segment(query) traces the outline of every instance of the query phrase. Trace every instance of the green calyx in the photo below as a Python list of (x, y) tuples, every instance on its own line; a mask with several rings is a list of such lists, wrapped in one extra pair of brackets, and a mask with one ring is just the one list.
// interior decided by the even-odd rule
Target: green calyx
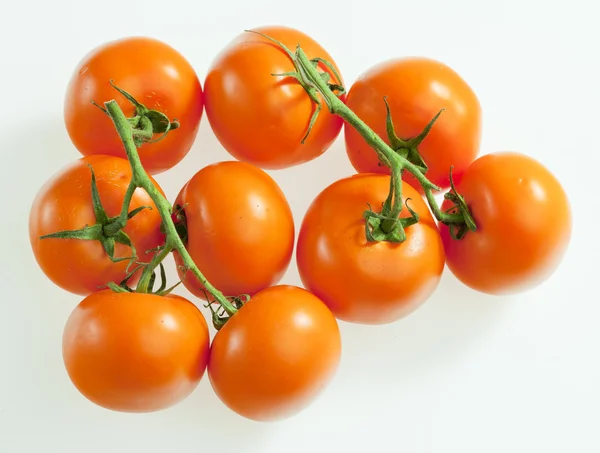
[[(297, 81), (305, 90), (316, 106), (315, 110), (309, 122), (306, 134), (301, 140), (301, 144), (304, 144), (310, 133), (322, 109), (322, 103), (318, 96), (319, 90), (311, 80), (315, 73), (319, 79), (321, 83), (325, 85), (330, 93), (338, 97), (345, 93), (345, 89), (341, 84), (341, 77), (333, 65), (328, 61), (318, 57), (308, 60), (310, 65), (313, 69), (314, 73), (308, 73), (305, 68), (302, 58), (301, 50), (299, 44), (295, 54), (289, 48), (279, 41), (262, 33), (252, 30), (246, 30), (246, 32), (254, 33), (261, 36), (279, 46), (287, 53), (295, 69), (294, 71), (270, 75), (274, 76), (291, 77)], [(328, 68), (334, 76), (336, 81), (330, 83), (331, 75), (327, 72), (317, 72), (318, 64), (322, 64)], [(331, 109), (326, 97), (327, 106)]]
[(392, 215), (392, 210), (390, 206), (384, 203), (382, 211), (378, 214), (370, 209), (364, 212), (363, 216), (366, 222), (365, 226), (367, 239), (369, 242), (384, 241), (395, 243), (400, 243), (406, 241), (406, 233), (405, 229), (419, 222), (419, 217), (417, 213), (411, 209), (408, 203), (410, 199), (406, 199), (405, 205), (410, 214), (409, 217), (400, 218)]
[[(112, 262), (117, 262), (128, 260), (127, 272), (137, 258), (137, 253), (129, 237), (123, 230), (127, 219), (131, 218), (144, 209), (149, 208), (144, 206), (135, 209), (134, 211), (128, 212), (128, 208), (136, 185), (130, 184), (126, 194), (123, 211), (120, 216), (109, 217), (104, 209), (99, 195), (94, 171), (91, 165), (88, 165), (91, 172), (91, 186), (92, 202), (96, 223), (93, 225), (74, 230), (65, 230), (46, 235), (40, 237), (40, 239), (48, 239), (52, 238), (59, 239), (93, 240), (101, 243), (107, 255)], [(128, 246), (131, 250), (131, 255), (123, 257), (119, 257), (115, 256), (115, 250), (116, 244), (122, 244)]]
[(463, 196), (458, 193), (455, 187), (451, 166), (449, 178), (450, 178), (451, 190), (444, 195), (445, 199), (450, 201), (454, 204), (445, 212), (446, 215), (455, 216), (461, 219), (461, 221), (453, 221), (449, 219), (441, 219), (441, 222), (448, 226), (451, 237), (456, 240), (462, 240), (469, 231), (473, 232), (476, 231), (477, 227), (469, 208)]
[(443, 111), (443, 109), (439, 111), (433, 119), (428, 123), (420, 134), (410, 139), (406, 140), (400, 139), (396, 134), (389, 105), (385, 95), (384, 100), (386, 111), (386, 130), (390, 146), (399, 156), (411, 163), (425, 176), (428, 169), (427, 165), (419, 153), (418, 148), (428, 135), (435, 123)]
[[(213, 326), (216, 330), (220, 330), (230, 318), (250, 300), (250, 296), (248, 294), (232, 297), (225, 297), (233, 310), (225, 306), (221, 303), (210, 298), (204, 289), (206, 299), (207, 298), (208, 301), (205, 306), (210, 309)], [(217, 305), (216, 310), (212, 305)]]
[[(115, 85), (114, 80), (110, 81), (111, 86), (126, 98), (135, 108), (135, 115), (127, 119), (132, 129), (132, 135), (136, 148), (140, 147), (145, 143), (154, 143), (160, 141), (167, 135), (169, 131), (177, 129), (180, 125), (176, 119), (172, 121), (163, 113), (157, 110), (151, 110), (137, 100), (128, 92)], [(106, 108), (101, 106), (94, 101), (90, 102), (97, 107), (110, 117), (110, 115)], [(154, 134), (161, 134), (158, 138), (154, 138)]]

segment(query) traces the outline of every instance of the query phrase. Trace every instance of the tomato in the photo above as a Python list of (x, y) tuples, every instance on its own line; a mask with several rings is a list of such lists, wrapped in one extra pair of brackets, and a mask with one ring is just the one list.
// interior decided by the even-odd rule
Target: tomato
[[(539, 162), (524, 154), (513, 152), (498, 152), (481, 156), (469, 166), (456, 190), (463, 196), (477, 225), (476, 232), (469, 232), (460, 240), (452, 239), (447, 225), (439, 224), (449, 268), (458, 279), (471, 288), (487, 294), (514, 294), (534, 288), (547, 279), (557, 268), (568, 247), (572, 228), (572, 219), (570, 205), (565, 190), (553, 174)], [(446, 200), (442, 205), (442, 210), (452, 208), (451, 203)]]
[[(389, 144), (386, 128), (386, 107), (383, 97), (387, 97), (396, 133), (402, 139), (409, 139), (420, 134), (425, 127), (438, 113), (441, 109), (445, 109), (418, 149), (428, 167), (427, 178), (443, 189), (450, 188), (449, 177), (450, 166), (454, 166), (453, 177), (457, 182), (466, 168), (479, 154), (482, 124), (480, 103), (472, 89), (454, 70), (442, 63), (428, 58), (411, 57), (388, 60), (373, 66), (359, 76), (348, 92), (346, 103), (348, 107)], [(344, 128), (346, 150), (352, 164), (358, 172), (389, 173), (389, 169), (379, 164), (377, 154), (354, 128), (347, 124)], [(411, 173), (405, 172), (404, 180), (421, 192), (421, 187)]]
[[(186, 247), (192, 258), (209, 282), (229, 296), (251, 295), (278, 282), (289, 267), (294, 246), (295, 228), (291, 209), (285, 196), (274, 180), (264, 171), (250, 164), (237, 161), (226, 161), (207, 166), (196, 173), (179, 192), (174, 207), (182, 206), (188, 235)], [(192, 273), (181, 269), (183, 262), (179, 254), (175, 252), (179, 275), (187, 289), (197, 296), (204, 299), (203, 287)]]
[(164, 409), (180, 402), (192, 393), (205, 373), (209, 354), (209, 333), (206, 321), (196, 306), (184, 298), (175, 295), (163, 296), (140, 293), (116, 293), (110, 290), (104, 290), (87, 296), (74, 310), (67, 321), (63, 335), (63, 358), (68, 375), (81, 394), (94, 403), (108, 409), (125, 412), (149, 412)]
[[(252, 32), (244, 32), (231, 41), (216, 57), (209, 68), (204, 84), (206, 115), (217, 138), (225, 149), (236, 159), (254, 164), (264, 169), (280, 169), (295, 166), (315, 159), (327, 150), (340, 133), (343, 122), (340, 117), (330, 114), (321, 97), (323, 108), (306, 141), (302, 144), (315, 108), (314, 103), (301, 85), (291, 77), (271, 75), (295, 71), (294, 66), (288, 55), (279, 47), (265, 38)], [(339, 71), (330, 55), (314, 40), (302, 32), (291, 28), (279, 26), (268, 26), (253, 29), (282, 42), (293, 52), (299, 43), (309, 58), (320, 57), (330, 62)], [(318, 64), (320, 69), (330, 74), (332, 83), (337, 81), (332, 71), (322, 64)]]
[[(126, 277), (127, 260), (113, 263), (99, 241), (91, 240), (47, 238), (40, 240), (41, 236), (67, 230), (76, 230), (96, 224), (92, 201), (91, 180), (92, 173), (89, 166), (93, 167), (100, 199), (108, 217), (120, 215), (126, 191), (132, 176), (131, 168), (127, 160), (112, 156), (94, 155), (79, 159), (67, 165), (51, 177), (39, 190), (30, 210), (29, 225), (30, 242), (37, 263), (48, 278), (64, 290), (85, 296), (110, 282), (118, 283)], [(162, 219), (150, 196), (139, 187), (131, 198), (130, 211), (141, 206), (150, 206), (154, 209), (144, 209), (129, 220), (123, 231), (129, 236), (141, 261), (150, 261), (145, 252), (161, 245), (165, 241), (160, 229)], [(130, 257), (132, 252), (130, 247), (116, 243), (114, 257)], [(133, 285), (139, 278), (139, 272), (128, 282)]]
[[(413, 311), (428, 299), (438, 285), (444, 266), (444, 250), (435, 221), (423, 199), (411, 186), (403, 183), (402, 200), (410, 198), (409, 205), (420, 217), (420, 222), (406, 228), (407, 239), (401, 243), (392, 243), (388, 241), (367, 242), (363, 214), (369, 204), (374, 208), (381, 205), (387, 196), (389, 188), (389, 176), (376, 174), (358, 174), (335, 182), (323, 190), (310, 205), (303, 220), (299, 234), (296, 253), (298, 270), (305, 288), (312, 292), (326, 304), (339, 319), (350, 322), (366, 324), (380, 324), (393, 322)], [(409, 212), (405, 207), (401, 213), (401, 217), (410, 217)]]
[(94, 101), (99, 104), (115, 99), (128, 118), (134, 115), (135, 107), (109, 84), (112, 79), (119, 88), (126, 91), (148, 108), (157, 110), (167, 115), (172, 122), (176, 118), (180, 123), (180, 127), (170, 132), (158, 142), (143, 144), (139, 150), (140, 160), (149, 174), (157, 174), (173, 167), (185, 157), (196, 138), (203, 111), (203, 94), (201, 84), (191, 64), (177, 51), (163, 42), (145, 37), (129, 37), (105, 43), (94, 49), (79, 62), (67, 87), (64, 108), (64, 117), (68, 133), (74, 145), (83, 155), (104, 154), (125, 157), (125, 152), (111, 119), (90, 102)]
[(208, 374), (211, 384), (217, 395), (230, 409), (242, 416), (259, 421), (272, 421), (291, 417), (308, 407), (331, 382), (338, 367), (341, 356), (341, 337), (336, 319), (324, 304), (310, 292), (295, 286), (281, 285), (268, 288), (258, 293), (227, 321), (215, 336), (212, 344), (208, 366)]

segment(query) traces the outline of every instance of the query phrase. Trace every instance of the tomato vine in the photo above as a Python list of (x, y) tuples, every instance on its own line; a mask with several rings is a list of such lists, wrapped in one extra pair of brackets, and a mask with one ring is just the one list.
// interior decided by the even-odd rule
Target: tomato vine
[(163, 221), (166, 237), (165, 249), (150, 264), (146, 269), (142, 278), (142, 285), (137, 288), (141, 293), (147, 289), (147, 282), (150, 274), (168, 253), (172, 250), (177, 250), (181, 256), (185, 265), (196, 277), (213, 297), (230, 316), (238, 310), (224, 294), (212, 285), (205, 277), (191, 257), (179, 235), (172, 218), (172, 207), (168, 201), (151, 182), (137, 152), (138, 144), (134, 139), (141, 136), (135, 133), (130, 122), (114, 99), (105, 103), (106, 111), (113, 121), (125, 148), (126, 154), (132, 168), (134, 176), (131, 181), (137, 186), (144, 189), (154, 201)]
[(417, 148), (430, 131), (442, 111), (435, 116), (419, 135), (407, 141), (402, 140), (395, 135), (390, 109), (387, 107), (387, 130), (393, 149), (378, 135), (339, 98), (336, 92), (343, 92), (344, 88), (337, 84), (328, 83), (329, 74), (317, 71), (317, 65), (320, 61), (330, 68), (330, 64), (319, 58), (310, 60), (299, 44), (294, 53), (281, 42), (265, 34), (251, 30), (246, 31), (260, 35), (282, 48), (289, 55), (296, 71), (283, 74), (297, 79), (317, 106), (308, 128), (307, 135), (322, 107), (316, 92), (321, 94), (330, 112), (341, 117), (361, 134), (378, 155), (381, 162), (391, 169), (391, 179), (389, 195), (383, 204), (381, 211), (375, 212), (371, 208), (365, 211), (364, 215), (366, 222), (366, 236), (369, 241), (377, 241), (402, 242), (406, 240), (405, 228), (418, 222), (418, 216), (405, 204), (412, 217), (402, 219), (398, 217), (402, 209), (402, 173), (407, 170), (415, 177), (422, 187), (428, 202), (436, 219), (442, 223), (452, 227), (453, 234), (456, 239), (463, 238), (467, 231), (476, 231), (476, 224), (464, 199), (454, 190), (444, 196), (455, 202), (450, 210), (443, 212), (435, 199), (434, 193), (442, 190), (425, 177), (426, 166), (418, 154)]

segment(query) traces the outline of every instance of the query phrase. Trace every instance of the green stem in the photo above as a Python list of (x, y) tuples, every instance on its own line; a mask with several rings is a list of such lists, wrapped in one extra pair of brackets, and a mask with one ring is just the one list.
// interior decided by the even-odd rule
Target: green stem
[(104, 227), (104, 232), (106, 236), (111, 236), (119, 231), (125, 227), (128, 219), (129, 209), (133, 195), (138, 187), (135, 176), (134, 178), (133, 176), (126, 191), (121, 212), (118, 218), (115, 222), (109, 224)]
[(460, 224), (464, 223), (464, 218), (463, 214), (459, 213), (454, 214), (448, 213), (443, 212), (440, 208), (434, 197), (431, 187), (423, 187), (425, 194), (427, 200), (431, 208), (434, 215), (438, 221), (448, 224)]
[[(393, 198), (393, 202), (389, 217), (390, 218), (384, 220), (381, 225), (382, 230), (386, 233), (392, 232), (397, 225), (399, 221), (398, 219), (403, 206), (402, 199), (402, 165), (398, 163), (392, 167), (391, 174), (391, 179)], [(395, 155), (393, 160), (397, 160), (399, 156)]]
[(193, 272), (203, 286), (230, 315), (234, 314), (237, 310), (220, 291), (215, 288), (204, 276), (189, 254), (177, 232), (176, 228), (171, 217), (171, 206), (167, 199), (161, 194), (151, 181), (141, 162), (134, 140), (132, 129), (128, 120), (116, 101), (113, 100), (105, 103), (106, 109), (114, 123), (117, 131), (122, 141), (133, 172), (133, 178), (139, 187), (143, 188), (154, 202), (161, 216), (167, 237), (167, 245), (169, 245), (179, 253), (186, 267)]
[[(377, 153), (381, 161), (390, 168), (392, 178), (399, 174), (401, 179), (401, 170), (407, 170), (416, 178), (423, 188), (428, 202), (437, 220), (445, 222), (456, 223), (464, 222), (462, 214), (451, 214), (443, 213), (433, 195), (433, 191), (440, 191), (440, 188), (428, 180), (418, 167), (405, 158), (399, 155), (377, 134), (363, 121), (340, 99), (335, 94), (323, 80), (302, 49), (298, 48), (297, 55), (298, 61), (302, 69), (302, 73), (321, 94), (332, 113), (339, 116), (356, 129), (365, 140)], [(402, 206), (401, 187), (401, 181), (394, 181), (395, 202), (393, 212), (400, 211)], [(385, 228), (390, 228), (387, 223)]]
[(148, 290), (151, 279), (153, 274), (155, 270), (159, 265), (169, 254), (175, 248), (171, 245), (171, 241), (167, 240), (167, 242), (163, 248), (159, 252), (155, 254), (150, 263), (146, 266), (138, 283), (136, 290), (139, 292), (146, 293)]

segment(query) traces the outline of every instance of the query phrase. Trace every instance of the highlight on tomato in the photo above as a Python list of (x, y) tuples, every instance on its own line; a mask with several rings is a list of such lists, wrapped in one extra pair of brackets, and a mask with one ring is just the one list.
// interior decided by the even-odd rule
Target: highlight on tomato
[[(357, 78), (347, 93), (346, 104), (353, 112), (391, 146), (386, 127), (387, 101), (397, 136), (405, 142), (398, 149), (406, 154), (412, 148), (416, 148), (428, 168), (426, 175), (429, 180), (443, 190), (450, 187), (449, 170), (452, 165), (454, 181), (459, 181), (466, 168), (479, 154), (482, 126), (482, 113), (480, 103), (474, 91), (458, 73), (444, 63), (426, 57), (406, 57), (387, 60), (370, 67)], [(381, 164), (376, 153), (354, 127), (345, 124), (344, 135), (347, 154), (357, 172), (389, 174), (389, 168)], [(403, 179), (422, 193), (421, 187), (410, 172), (404, 172)], [(411, 139), (417, 138), (442, 110), (428, 134), (422, 141), (416, 140), (411, 143)]]
[[(497, 295), (517, 294), (539, 286), (555, 272), (567, 250), (572, 230), (572, 217), (569, 200), (563, 187), (554, 175), (539, 162), (526, 154), (514, 152), (496, 152), (481, 156), (468, 167), (456, 189), (468, 204), (477, 227), (476, 231), (468, 233), (460, 240), (453, 239), (451, 228), (441, 223), (439, 227), (445, 250), (448, 267), (462, 283), (480, 292)], [(442, 205), (443, 210), (452, 208), (452, 204), (447, 199)]]
[(152, 412), (168, 408), (182, 401), (192, 393), (205, 374), (209, 353), (209, 333), (206, 320), (194, 304), (182, 297), (174, 295), (162, 296), (146, 293), (103, 291), (92, 294), (83, 299), (68, 318), (63, 335), (63, 354), (64, 364), (71, 380), (80, 393), (95, 404), (107, 409), (124, 412)]
[[(237, 161), (225, 161), (209, 165), (198, 171), (181, 189), (174, 203), (176, 224), (183, 233), (187, 251), (209, 281), (227, 296), (252, 295), (280, 281), (290, 264), (295, 240), (295, 227), (292, 212), (285, 195), (273, 178), (261, 169), (248, 163)], [(206, 299), (205, 289), (194, 275), (186, 269), (179, 253), (174, 251), (179, 276), (188, 290), (198, 297)]]
[[(91, 102), (101, 106), (106, 102), (116, 98), (126, 116), (139, 119), (146, 115), (153, 123), (156, 142), (143, 144), (139, 149), (139, 155), (145, 170), (151, 174), (158, 174), (175, 166), (188, 154), (196, 138), (204, 107), (204, 101), (201, 83), (194, 69), (182, 54), (164, 42), (148, 37), (127, 37), (105, 43), (95, 48), (82, 58), (75, 69), (67, 87), (64, 105), (64, 118), (67, 132), (76, 148), (84, 155), (106, 154), (125, 158), (125, 151), (111, 119)], [(160, 124), (160, 117), (153, 112), (158, 111), (178, 120), (178, 132), (163, 137), (164, 127)], [(111, 81), (139, 101), (141, 105), (137, 108), (126, 100), (126, 96), (114, 90)], [(148, 116), (146, 110), (152, 111)]]
[[(340, 320), (364, 324), (381, 324), (393, 322), (408, 315), (423, 304), (435, 291), (441, 278), (445, 261), (443, 245), (434, 218), (419, 193), (407, 183), (402, 185), (402, 201), (419, 216), (419, 222), (405, 229), (406, 239), (400, 243), (367, 240), (363, 213), (368, 206), (379, 207), (389, 194), (390, 176), (364, 173), (341, 179), (326, 187), (312, 202), (304, 216), (298, 237), (296, 255), (299, 274), (304, 286), (322, 300)], [(400, 218), (410, 217), (410, 210), (405, 207), (400, 214)]]
[(282, 169), (298, 165), (315, 159), (327, 151), (341, 131), (343, 122), (341, 118), (330, 113), (324, 103), (321, 95), (317, 95), (323, 107), (310, 128), (310, 133), (306, 136), (316, 107), (312, 99), (295, 77), (288, 74), (296, 70), (290, 56), (273, 42), (257, 33), (265, 34), (294, 50), (299, 43), (309, 58), (321, 58), (331, 63), (331, 68), (322, 62), (318, 62), (319, 70), (330, 75), (330, 82), (343, 85), (338, 67), (323, 47), (307, 34), (293, 28), (281, 26), (263, 26), (242, 33), (229, 42), (210, 64), (204, 84), (206, 114), (212, 129), (222, 146), (236, 159), (251, 163), (263, 169)]
[[(29, 237), (34, 256), (40, 268), (51, 281), (63, 289), (75, 294), (86, 295), (101, 289), (111, 282), (120, 283), (136, 268), (131, 265), (132, 247), (118, 241), (120, 229), (116, 230), (111, 240), (104, 227), (121, 214), (122, 208), (133, 173), (127, 160), (119, 157), (102, 155), (91, 155), (72, 162), (61, 169), (41, 186), (32, 204), (29, 219)], [(148, 260), (146, 253), (164, 243), (164, 234), (160, 231), (162, 220), (160, 214), (150, 196), (143, 189), (139, 188), (132, 193), (130, 211), (139, 210), (126, 224), (122, 230), (129, 238), (140, 260)], [(76, 238), (42, 237), (65, 231), (80, 231), (97, 236), (98, 240)], [(105, 220), (99, 219), (94, 207), (92, 177), (94, 179)], [(112, 242), (113, 248), (113, 261), (100, 239)], [(129, 284), (134, 285), (140, 276), (139, 271), (129, 277)], [(159, 185), (152, 179), (154, 185), (162, 192)]]
[(286, 419), (308, 408), (333, 380), (341, 359), (341, 338), (337, 321), (325, 304), (314, 295), (302, 288), (286, 285), (280, 285), (268, 288), (256, 294), (235, 313), (231, 317), (217, 333), (212, 342), (208, 367), (208, 375), (213, 389), (222, 402), (233, 411), (246, 418), (258, 421), (272, 421)]

